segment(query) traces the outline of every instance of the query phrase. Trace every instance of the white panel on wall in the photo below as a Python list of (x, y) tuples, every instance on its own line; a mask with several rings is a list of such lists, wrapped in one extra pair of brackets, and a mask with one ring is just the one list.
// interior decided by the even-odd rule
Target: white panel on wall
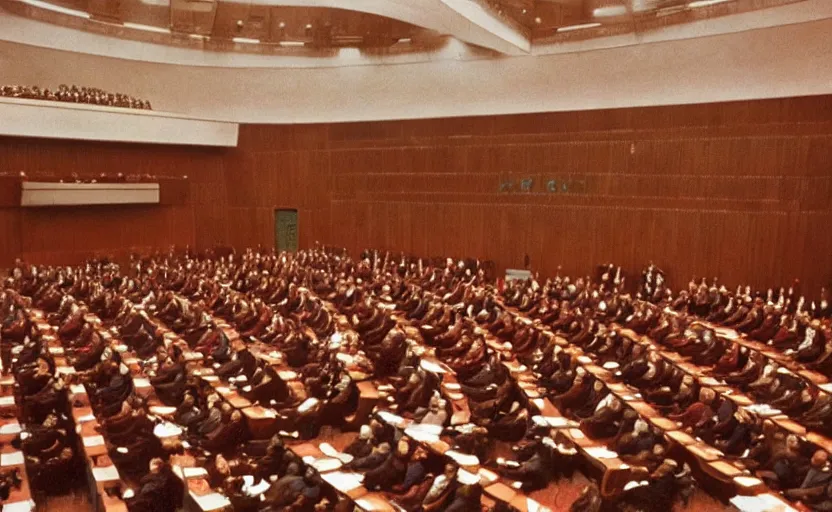
[(130, 183), (126, 184), (112, 183), (62, 183), (40, 182), (22, 182), (21, 206), (31, 207), (42, 206), (71, 206), (94, 205), (131, 204), (158, 204), (160, 200), (160, 185), (156, 183)]
[(213, 146), (236, 146), (238, 134), (237, 123), (194, 119), (179, 115), (161, 112), (80, 104), (0, 97), (0, 135), (126, 142), (192, 145)]

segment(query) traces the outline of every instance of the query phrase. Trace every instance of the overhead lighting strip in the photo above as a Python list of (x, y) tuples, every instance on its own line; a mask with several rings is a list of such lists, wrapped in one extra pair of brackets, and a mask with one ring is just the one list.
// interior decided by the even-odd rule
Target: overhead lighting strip
[(560, 27), (557, 30), (557, 32), (565, 32), (595, 28), (601, 26), (602, 23), (596, 22), (594, 23), (590, 23)]
[(140, 24), (129, 22), (123, 22), (123, 27), (139, 30), (160, 33), (169, 34), (171, 33), (169, 28)]
[(91, 15), (87, 12), (81, 11), (64, 7), (39, 0), (20, 0), (24, 3), (39, 8), (72, 16), (89, 19)]
[(734, 0), (696, 0), (688, 3), (688, 8), (696, 8), (719, 4), (723, 3)]

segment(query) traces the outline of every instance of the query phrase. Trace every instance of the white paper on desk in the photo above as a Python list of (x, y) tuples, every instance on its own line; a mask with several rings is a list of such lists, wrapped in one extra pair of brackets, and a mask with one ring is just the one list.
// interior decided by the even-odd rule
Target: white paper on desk
[(342, 462), (335, 458), (318, 458), (309, 463), (314, 469), (321, 473), (333, 471), (338, 469), (342, 466)]
[(91, 436), (83, 437), (83, 443), (85, 447), (91, 447), (100, 446), (104, 445), (104, 438), (100, 434), (96, 436)]
[(120, 476), (115, 466), (113, 464), (108, 466), (100, 467), (93, 467), (93, 473), (94, 479), (99, 482), (106, 481), (112, 481), (119, 480)]
[(63, 347), (49, 347), (49, 353), (53, 355), (60, 355), (64, 354), (64, 350)]
[(480, 463), (479, 459), (476, 456), (459, 452), (452, 450), (450, 450), (445, 453), (445, 455), (451, 458), (455, 461), (462, 466), (478, 466)]
[(298, 377), (297, 373), (291, 370), (279, 370), (277, 373), (279, 378), (284, 381), (289, 381), (296, 380)]
[(319, 445), (319, 448), (323, 454), (329, 457), (337, 458), (342, 454), (331, 445), (325, 442)]
[(149, 379), (145, 378), (138, 377), (133, 379), (134, 385), (135, 387), (140, 388), (146, 388), (150, 387), (150, 384)]
[(457, 473), (457, 481), (465, 485), (474, 485), (479, 483), (480, 479), (479, 475), (471, 473), (465, 470), (460, 468)]
[(598, 446), (594, 446), (585, 449), (586, 452), (592, 457), (596, 459), (614, 459), (618, 457), (617, 453), (608, 449), (604, 447)]
[(609, 370), (614, 370), (619, 368), (619, 363), (613, 361), (609, 361), (603, 364), (603, 368)]
[(637, 481), (633, 480), (629, 482), (624, 486), (624, 491), (626, 491), (642, 486), (648, 485), (648, 481)]
[(154, 427), (154, 435), (159, 438), (175, 437), (181, 435), (183, 431), (180, 427), (172, 423), (166, 422), (158, 424)]
[(11, 466), (20, 465), (24, 464), (24, 456), (22, 451), (14, 451), (16, 452), (4, 453), (0, 456), (0, 466), (6, 467), (7, 466)]
[(206, 512), (223, 509), (231, 505), (230, 501), (224, 496), (218, 493), (213, 493), (205, 495), (198, 495), (192, 492), (191, 491), (191, 496), (200, 508), (202, 510)]
[(243, 492), (250, 496), (257, 496), (265, 492), (270, 487), (270, 483), (268, 480), (262, 479), (256, 484), (254, 484), (254, 477), (250, 475), (243, 476), (245, 484), (243, 487)]
[(204, 477), (208, 475), (208, 473), (206, 469), (202, 467), (183, 467), (182, 472), (184, 478), (197, 478)]
[(756, 403), (743, 407), (747, 410), (764, 417), (775, 416), (782, 413), (779, 409), (772, 408), (767, 404), (762, 404)]
[(14, 385), (15, 381), (14, 377), (12, 376), (8, 376), (1, 379), (0, 380), (0, 385), (7, 386)]
[(0, 426), (0, 435), (14, 435), (20, 433), (22, 429), (20, 424), (16, 422)]
[(729, 329), (721, 327), (715, 327), (714, 332), (719, 336), (731, 340), (735, 340), (740, 337), (736, 331), (732, 329)]
[(363, 479), (363, 475), (357, 473), (337, 471), (326, 473), (321, 476), (324, 480), (343, 493), (348, 493), (356, 488), (361, 487)]
[(385, 411), (378, 412), (378, 414), (382, 421), (398, 428), (402, 428), (406, 425), (407, 421), (403, 418), (399, 416), (389, 412)]
[(84, 423), (94, 421), (96, 420), (95, 416), (91, 414), (87, 414), (76, 419), (77, 423)]
[(35, 505), (34, 500), (28, 500), (20, 501), (12, 503), (3, 503), (2, 508), (2, 512), (30, 512), (35, 509)]
[(216, 391), (221, 395), (226, 395), (231, 393), (231, 389), (227, 387), (223, 386), (216, 387)]
[(745, 476), (739, 476), (734, 478), (734, 482), (741, 486), (748, 487), (753, 487), (762, 484), (761, 480), (755, 477)]
[(577, 358), (577, 361), (582, 364), (588, 364), (592, 363), (592, 361), (588, 356), (582, 355)]
[(62, 374), (65, 375), (69, 375), (76, 374), (76, 371), (74, 367), (68, 366), (61, 366), (56, 368), (56, 373), (60, 375)]
[(86, 390), (84, 386), (85, 385), (77, 384), (74, 384), (70, 385), (70, 393), (74, 395), (77, 395), (86, 394)]
[(15, 405), (15, 400), (14, 396), (2, 396), (4, 397), (0, 397), (0, 406), (11, 406)]
[[(490, 483), (496, 482), (500, 478), (497, 474), (490, 470), (485, 468), (479, 468), (478, 472), (478, 476), (483, 479)], [(465, 470), (460, 469), (461, 472)]]
[(536, 501), (531, 498), (526, 497), (527, 512), (554, 512), (550, 508), (542, 505)]
[(443, 428), (439, 425), (415, 424), (405, 429), (405, 434), (417, 441), (422, 442), (434, 442), (438, 440)]
[(557, 416), (559, 417), (544, 417), (547, 424), (552, 428), (557, 428), (576, 427), (577, 423), (566, 418)]
[(220, 380), (218, 376), (212, 375), (205, 375), (201, 378), (206, 382), (217, 382)]
[(447, 370), (441, 366), (437, 363), (433, 361), (422, 359), (420, 362), (420, 367), (424, 370), (433, 373), (447, 373)]
[(763, 494), (755, 496), (736, 496), (728, 501), (742, 512), (757, 512), (761, 511), (772, 512), (788, 512), (797, 510), (770, 494)]

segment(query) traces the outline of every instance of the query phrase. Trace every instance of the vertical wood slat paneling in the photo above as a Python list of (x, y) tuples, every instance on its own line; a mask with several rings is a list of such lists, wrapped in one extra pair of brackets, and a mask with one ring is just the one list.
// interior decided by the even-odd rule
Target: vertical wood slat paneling
[[(209, 148), (175, 147), (75, 141), (0, 137), (0, 172), (11, 176), (22, 172), (32, 179), (71, 179), (73, 173), (83, 178), (98, 178), (102, 173), (113, 177), (117, 174), (158, 176), (163, 183), (163, 204), (156, 206), (138, 206), (134, 205), (81, 207), (23, 208), (11, 203), (0, 209), (0, 234), (3, 238), (3, 250), (0, 256), (0, 266), (7, 266), (18, 256), (30, 261), (48, 263), (74, 263), (95, 255), (123, 258), (133, 249), (144, 251), (175, 245), (196, 245), (194, 206), (200, 199), (206, 204), (219, 203), (215, 192), (209, 198), (201, 194), (205, 187), (200, 174), (221, 175), (225, 151)], [(189, 176), (188, 181), (181, 181), (184, 176)]]
[[(305, 190), (286, 199), (313, 209), (328, 206), (328, 224), (315, 223), (314, 239), (326, 239), (356, 251), (369, 246), (427, 255), (449, 254), (494, 259), (500, 269), (521, 265), (528, 253), (533, 268), (552, 275), (562, 265), (564, 272), (586, 274), (599, 262), (617, 262), (635, 271), (652, 260), (667, 270), (677, 286), (693, 277), (719, 278), (727, 284), (746, 282), (759, 286), (779, 285), (795, 276), (818, 287), (832, 277), (827, 248), (832, 236), (818, 228), (830, 214), (832, 142), (831, 96), (709, 105), (475, 118), (319, 125), (315, 148), (299, 149), (300, 154), (326, 153), (329, 161), (311, 165), (304, 163), (280, 171)], [(551, 178), (584, 180), (586, 192), (546, 194), (545, 181)], [(501, 180), (532, 178), (539, 188), (531, 194), (499, 194)], [(260, 149), (249, 143), (247, 150), (265, 152), (270, 139), (259, 137)]]
[[(830, 282), (832, 265), (832, 96), (704, 105), (466, 118), (295, 126), (242, 125), (239, 147), (225, 150), (199, 148), (0, 138), (0, 171), (90, 176), (118, 172), (190, 178), (184, 204), (147, 208), (120, 208), (23, 211), (18, 208), (0, 208), (0, 233), (5, 237), (0, 262), (6, 265), (18, 256), (58, 263), (100, 253), (125, 253), (132, 247), (235, 245), (239, 247), (274, 244), (274, 208), (298, 208), (301, 247), (319, 242), (347, 247), (353, 253), (370, 246), (417, 254), (470, 256), (495, 260), (499, 269), (521, 266), (527, 253), (533, 268), (552, 275), (560, 265), (568, 274), (588, 274), (601, 262), (618, 262), (634, 272), (651, 260), (666, 269), (677, 286), (695, 276), (718, 277), (729, 285), (746, 281), (757, 286), (780, 286), (795, 277), (816, 286)], [(500, 180), (533, 178), (536, 188), (530, 193), (498, 193)], [(585, 192), (546, 193), (545, 180), (584, 180)]]

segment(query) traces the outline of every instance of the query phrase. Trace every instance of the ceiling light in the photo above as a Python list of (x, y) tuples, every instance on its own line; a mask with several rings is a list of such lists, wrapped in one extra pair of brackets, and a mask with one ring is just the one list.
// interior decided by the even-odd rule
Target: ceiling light
[(282, 20), (279, 24), (279, 28), (285, 28), (286, 25), (284, 21), (283, 23)]
[(536, 17), (535, 19), (535, 23), (537, 24), (541, 24), (542, 23), (542, 19), (540, 17)]
[(195, 39), (203, 40), (208, 39), (207, 36), (206, 36), (199, 34), (188, 34), (189, 37)]
[(311, 29), (312, 28), (312, 24), (308, 24), (304, 27), (307, 29)]
[(406, 44), (412, 43), (411, 42), (411, 38), (401, 38), (397, 40), (397, 43)]
[(557, 32), (565, 32), (585, 29), (594, 28), (602, 25), (600, 24), (602, 23), (597, 22), (593, 23), (590, 23), (561, 27), (557, 29)]
[(597, 18), (610, 17), (622, 16), (627, 14), (627, 10), (626, 6), (622, 5), (611, 5), (607, 6), (599, 7), (593, 10), (593, 17)]
[(689, 3), (688, 6), (690, 8), (695, 8), (708, 6), (726, 2), (732, 0), (697, 0)]
[(33, 6), (72, 16), (80, 17), (89, 19), (90, 15), (89, 13), (56, 5), (50, 4), (50, 3), (38, 0), (22, 0), (23, 2)]
[(154, 26), (134, 23), (128, 22), (124, 22), (123, 25), (124, 27), (134, 29), (153, 32), (170, 34), (170, 29), (168, 28)]
[(238, 43), (255, 44), (259, 44), (260, 40), (259, 39), (240, 37), (233, 37), (232, 40), (233, 42)]
[(301, 47), (305, 45), (305, 43), (304, 42), (296, 41), (282, 41), (278, 44), (283, 47)]

